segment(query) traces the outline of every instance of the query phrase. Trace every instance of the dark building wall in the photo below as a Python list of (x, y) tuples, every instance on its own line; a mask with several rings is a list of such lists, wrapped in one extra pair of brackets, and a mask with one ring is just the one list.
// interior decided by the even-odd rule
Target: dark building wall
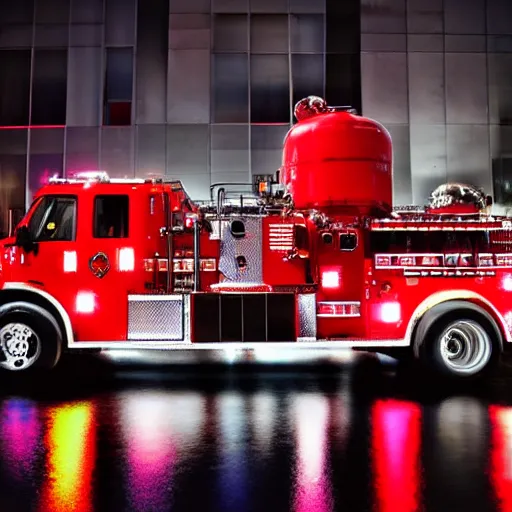
[(249, 182), (253, 174), (272, 174), (280, 165), (280, 151), (283, 139), (293, 120), (293, 104), (308, 94), (326, 95), (329, 103), (360, 106), (359, 31), (359, 0), (158, 0), (23, 0), (2, 3), (0, 10), (0, 226), (5, 224), (7, 207), (24, 208), (33, 191), (51, 175), (102, 168), (115, 177), (165, 175), (182, 179), (193, 198), (205, 199), (211, 183), (222, 181)]

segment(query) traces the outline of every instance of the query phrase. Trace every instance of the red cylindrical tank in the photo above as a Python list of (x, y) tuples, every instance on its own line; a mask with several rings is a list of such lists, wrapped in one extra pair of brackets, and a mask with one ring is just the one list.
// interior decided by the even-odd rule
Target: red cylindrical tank
[(349, 205), (359, 207), (362, 214), (377, 204), (392, 206), (392, 147), (391, 138), (387, 130), (377, 122), (351, 113), (344, 109), (329, 108), (321, 98), (309, 97), (297, 104), (295, 112), (299, 122), (291, 128), (285, 139), (280, 180), (290, 194), (297, 209), (306, 209)]

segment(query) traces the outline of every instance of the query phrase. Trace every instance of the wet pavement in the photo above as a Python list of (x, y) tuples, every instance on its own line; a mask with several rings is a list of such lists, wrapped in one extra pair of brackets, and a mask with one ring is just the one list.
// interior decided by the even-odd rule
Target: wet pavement
[(512, 511), (512, 369), (487, 386), (464, 391), (446, 390), (378, 364), (374, 359), (364, 358), (353, 363), (312, 366), (224, 365), (135, 368), (122, 366), (107, 371), (92, 362), (68, 361), (51, 376), (20, 384), (10, 380), (2, 382), (0, 396), (0, 511), (39, 511), (209, 511), (230, 512), (263, 511), (327, 512), (332, 510), (393, 512), (434, 511)]

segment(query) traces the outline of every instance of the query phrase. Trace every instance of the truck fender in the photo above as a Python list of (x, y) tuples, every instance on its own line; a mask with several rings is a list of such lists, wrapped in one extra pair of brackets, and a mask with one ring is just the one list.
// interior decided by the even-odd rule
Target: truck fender
[(503, 352), (503, 335), (496, 321), (490, 313), (480, 306), (472, 302), (465, 300), (449, 300), (438, 304), (427, 310), (419, 320), (413, 332), (412, 340), (412, 346), (415, 358), (419, 358), (421, 349), (426, 340), (429, 330), (439, 319), (448, 314), (455, 311), (470, 311), (477, 314), (485, 319), (494, 332), (494, 337), (499, 344), (499, 351)]
[(32, 305), (37, 305), (50, 313), (57, 322), (61, 333), (64, 346), (68, 346), (72, 343), (74, 339), (71, 321), (64, 307), (51, 295), (44, 291), (23, 283), (6, 283), (0, 293), (0, 307), (5, 304), (20, 301)]
[(47, 321), (51, 323), (59, 338), (59, 343), (57, 343), (57, 351), (50, 367), (54, 367), (59, 360), (62, 352), (61, 342), (63, 339), (61, 329), (53, 315), (44, 308), (36, 304), (22, 301), (12, 302), (6, 303), (0, 306), (0, 320), (4, 314), (26, 311), (29, 311), (35, 314), (44, 317)]

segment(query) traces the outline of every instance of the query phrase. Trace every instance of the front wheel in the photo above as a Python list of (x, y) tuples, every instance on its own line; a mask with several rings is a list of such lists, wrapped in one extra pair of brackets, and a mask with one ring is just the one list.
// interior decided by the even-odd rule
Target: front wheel
[(60, 356), (62, 336), (57, 324), (51, 315), (45, 311), (38, 312), (23, 308), (5, 311), (0, 314), (0, 350), (1, 354), (0, 369), (17, 372), (31, 371), (37, 368), (52, 368), (57, 362)]

